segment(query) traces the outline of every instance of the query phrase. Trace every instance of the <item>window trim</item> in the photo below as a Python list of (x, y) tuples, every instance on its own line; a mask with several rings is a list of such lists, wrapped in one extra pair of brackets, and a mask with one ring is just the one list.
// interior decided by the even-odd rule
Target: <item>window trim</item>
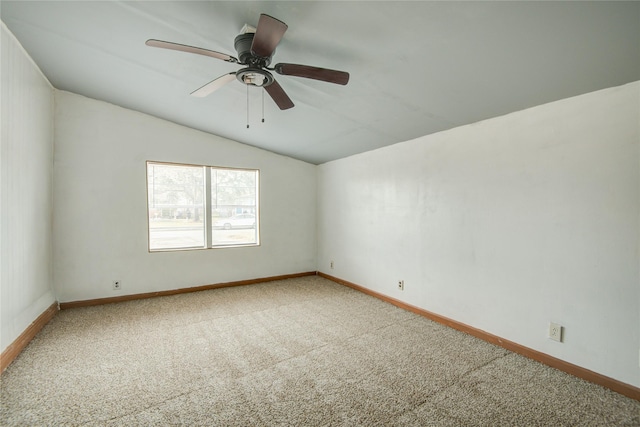
[[(148, 160), (145, 163), (146, 203), (147, 207), (146, 211), (147, 233), (147, 249), (149, 253), (177, 252), (178, 251), (194, 251), (216, 249), (229, 249), (236, 248), (257, 247), (261, 246), (260, 227), (261, 222), (260, 195), (261, 190), (260, 169), (218, 166), (172, 162)], [(205, 245), (201, 247), (163, 248), (157, 249), (151, 249), (151, 233), (149, 211), (150, 211), (149, 194), (149, 164), (160, 165), (194, 167), (203, 168), (205, 173), (204, 180), (204, 221)], [(256, 222), (255, 231), (256, 239), (256, 243), (249, 243), (213, 245), (213, 224), (211, 219), (211, 215), (213, 211), (211, 200), (211, 171), (215, 169), (220, 170), (241, 171), (256, 172), (256, 178), (255, 212)]]

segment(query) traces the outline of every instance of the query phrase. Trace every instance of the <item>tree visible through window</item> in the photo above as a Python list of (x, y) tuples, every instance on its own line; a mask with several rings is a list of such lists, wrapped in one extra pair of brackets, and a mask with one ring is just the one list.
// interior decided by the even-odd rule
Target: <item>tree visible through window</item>
[(149, 250), (190, 249), (259, 244), (258, 186), (258, 170), (229, 169), (206, 166), (200, 166), (147, 162), (148, 211), (149, 225)]

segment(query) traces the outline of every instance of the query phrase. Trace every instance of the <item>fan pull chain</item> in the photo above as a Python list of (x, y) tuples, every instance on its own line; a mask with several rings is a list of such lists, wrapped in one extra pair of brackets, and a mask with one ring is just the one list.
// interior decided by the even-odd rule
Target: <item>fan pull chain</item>
[(262, 93), (262, 123), (266, 122), (265, 121), (264, 114), (264, 94), (265, 90), (263, 88)]
[(247, 91), (247, 109), (246, 107), (247, 113), (247, 124), (246, 126), (248, 130), (249, 126), (249, 87), (250, 86), (246, 85)]

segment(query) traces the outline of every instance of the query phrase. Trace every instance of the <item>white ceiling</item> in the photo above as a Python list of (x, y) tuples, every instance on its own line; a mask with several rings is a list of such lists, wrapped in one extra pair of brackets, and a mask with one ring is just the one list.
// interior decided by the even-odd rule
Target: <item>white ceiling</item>
[[(317, 164), (579, 94), (640, 80), (640, 2), (404, 2), (324, 1), (228, 2), (16, 1), (1, 0), (0, 16), (56, 88), (95, 98), (258, 147)], [(236, 70), (240, 66), (204, 56), (148, 47), (144, 41), (153, 38), (201, 47), (237, 56), (232, 42), (245, 23), (256, 26), (260, 13), (270, 14), (289, 25), (272, 62), (288, 62), (349, 71), (352, 80), (345, 86), (274, 74), (296, 107), (281, 112), (267, 95), (264, 99), (266, 122), (261, 124), (261, 89), (249, 89), (249, 130), (247, 126), (247, 89), (235, 81), (205, 98), (190, 97), (189, 93), (217, 77)]]

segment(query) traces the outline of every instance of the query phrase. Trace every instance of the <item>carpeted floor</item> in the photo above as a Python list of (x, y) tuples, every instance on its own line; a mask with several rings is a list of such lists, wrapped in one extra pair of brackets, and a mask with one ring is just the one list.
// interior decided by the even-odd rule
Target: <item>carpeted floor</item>
[(296, 279), (70, 310), (60, 312), (1, 376), (1, 425), (165, 426), (170, 425), (217, 426), (356, 426), (640, 426), (640, 402), (576, 378), (322, 278), (313, 276)]

